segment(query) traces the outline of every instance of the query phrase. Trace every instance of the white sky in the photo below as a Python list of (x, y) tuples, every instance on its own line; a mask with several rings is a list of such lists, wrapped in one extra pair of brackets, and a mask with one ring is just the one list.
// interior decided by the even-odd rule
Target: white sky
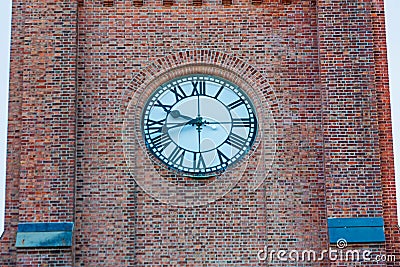
[[(400, 42), (400, 31), (398, 30), (400, 26), (400, 0), (385, 0), (387, 35), (389, 55), (389, 69), (390, 79), (393, 126), (395, 149), (395, 153), (397, 188), (397, 195), (400, 195), (400, 116), (400, 51), (398, 51), (398, 45)], [(4, 229), (4, 213), (5, 167), (6, 150), (5, 152), (7, 122), (8, 88), (9, 51), (10, 29), (11, 0), (2, 0), (0, 7), (0, 62), (3, 62), (0, 65), (0, 236)], [(400, 216), (400, 205), (398, 205), (398, 213)]]
[(389, 70), (390, 86), (391, 96), (393, 132), (394, 143), (395, 159), (396, 182), (397, 194), (397, 204), (398, 216), (400, 219), (400, 89), (400, 53), (399, 49), (400, 39), (400, 33), (399, 29), (400, 25), (400, 0), (385, 0), (387, 42), (388, 48)]
[(6, 139), (8, 99), (8, 82), (9, 58), (10, 34), (11, 0), (2, 0), (0, 7), (0, 26), (1, 24), (0, 33), (0, 62), (3, 64), (0, 64), (0, 237), (3, 232), (4, 228), (4, 207), (5, 201), (4, 197), (5, 193), (5, 180), (6, 146)]

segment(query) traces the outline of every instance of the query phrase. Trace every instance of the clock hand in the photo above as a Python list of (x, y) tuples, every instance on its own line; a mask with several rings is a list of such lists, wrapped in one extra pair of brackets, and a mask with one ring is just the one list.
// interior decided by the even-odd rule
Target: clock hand
[(236, 124), (234, 123), (246, 125), (249, 124), (253, 123), (252, 122), (247, 120), (239, 120), (237, 121), (229, 121), (219, 122), (215, 121), (211, 122), (205, 121), (204, 123), (205, 125), (212, 124)]
[(201, 127), (199, 126), (197, 127), (198, 133), (198, 152), (202, 151), (201, 150), (201, 146), (200, 148), (201, 144), (201, 140), (200, 142), (201, 138)]
[(171, 129), (184, 126), (189, 125), (195, 125), (197, 121), (196, 119), (191, 119), (191, 120), (187, 122), (177, 123), (171, 126), (167, 126), (166, 124), (162, 126), (162, 132), (165, 133), (166, 133)]
[(176, 118), (180, 117), (188, 120), (192, 120), (193, 118), (190, 117), (182, 114), (178, 111), (180, 110), (174, 110), (170, 112), (170, 113), (173, 118)]
[(233, 124), (233, 122), (205, 122), (204, 124), (206, 125), (211, 124)]
[(198, 94), (197, 96), (198, 100), (197, 98), (198, 102), (197, 100), (198, 104), (197, 102), (198, 106), (198, 116), (196, 117), (200, 117), (200, 95)]

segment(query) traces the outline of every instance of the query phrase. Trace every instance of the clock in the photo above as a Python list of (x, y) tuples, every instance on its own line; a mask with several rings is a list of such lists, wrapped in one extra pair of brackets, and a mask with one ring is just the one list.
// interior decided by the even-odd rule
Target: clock
[(238, 163), (251, 149), (257, 136), (257, 116), (253, 103), (243, 90), (233, 83), (220, 77), (200, 74), (193, 74), (171, 80), (161, 85), (152, 93), (144, 106), (141, 119), (141, 129), (146, 147), (150, 153), (154, 155), (157, 161), (168, 168), (189, 176), (198, 177), (208, 177), (224, 171), (231, 166)]

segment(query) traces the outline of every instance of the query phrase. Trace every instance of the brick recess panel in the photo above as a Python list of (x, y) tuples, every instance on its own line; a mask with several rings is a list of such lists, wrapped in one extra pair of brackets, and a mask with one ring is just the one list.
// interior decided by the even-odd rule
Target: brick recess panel
[(13, 28), (11, 50), (9, 94), (8, 129), (6, 180), (6, 199), (5, 222), (5, 231), (0, 240), (0, 264), (7, 266), (16, 266), (16, 250), (14, 246), (18, 222), (19, 194), (19, 182), (21, 163), (21, 140), (20, 136), (21, 128), (21, 114), (22, 90), (23, 59), (24, 33), (24, 14), (25, 5), (21, 2), (13, 1), (12, 18), (12, 30)]
[[(260, 4), (252, 6), (251, 1), (233, 1), (232, 5), (224, 5), (214, 0), (203, 1), (201, 6), (193, 6), (192, 1), (177, 0), (170, 6), (163, 6), (163, 0), (146, 0), (140, 8), (131, 0), (116, 0), (105, 7), (103, 1), (32, 1), (13, 1), (13, 35), (12, 40), (6, 210), (6, 231), (1, 240), (0, 265), (5, 266), (145, 266), (259, 266), (265, 264), (257, 259), (257, 251), (268, 245), (270, 249), (324, 250), (328, 247), (326, 221), (328, 217), (384, 216), (386, 225), (387, 244), (356, 247), (389, 254), (399, 250), (394, 187), (394, 175), (383, 7), (383, 1), (352, 1), (338, 0), (300, 1), (265, 0)], [(272, 92), (277, 100), (274, 107), (278, 145), (271, 173), (256, 192), (248, 191), (248, 183), (252, 176), (251, 170), (246, 171), (238, 184), (224, 197), (206, 206), (194, 207), (172, 207), (155, 200), (137, 186), (126, 164), (122, 139), (123, 115), (132, 93), (127, 86), (142, 73), (157, 69), (168, 70), (181, 65), (182, 59), (170, 55), (183, 55), (186, 62), (223, 65), (224, 55), (215, 60), (217, 52), (248, 65), (268, 81), (273, 91), (261, 91), (267, 99)], [(17, 223), (35, 222), (75, 221), (76, 230), (73, 249), (22, 250), (14, 248)], [(304, 262), (302, 266), (348, 266), (352, 263)], [(293, 262), (271, 261), (268, 266), (299, 266)], [(360, 263), (364, 266), (391, 266), (383, 263)], [(231, 67), (241, 75), (246, 71), (239, 67)]]
[[(347, 217), (384, 216), (387, 237), (389, 240), (386, 245), (370, 246), (371, 250), (382, 253), (393, 254), (399, 240), (395, 236), (397, 227), (393, 161), (390, 112), (387, 70), (383, 1), (361, 1), (353, 2), (334, 0), (332, 1), (319, 1), (318, 14), (320, 45), (320, 67), (321, 83), (324, 87), (322, 102), (323, 110), (324, 152), (325, 164), (327, 217)], [(386, 266), (386, 262), (379, 262), (377, 266)], [(332, 266), (341, 266), (338, 262)]]
[[(384, 5), (383, 1), (373, 1), (372, 10), (372, 22), (374, 38), (374, 54), (375, 66), (374, 81), (376, 89), (376, 94), (378, 111), (379, 137), (380, 161), (382, 190), (383, 206), (383, 215), (385, 223), (385, 232), (387, 239), (386, 250), (389, 255), (395, 255), (397, 259), (400, 259), (400, 233), (398, 225), (395, 177), (393, 150), (393, 144), (390, 101), (389, 81), (388, 72), (387, 52), (384, 9)], [(387, 266), (397, 266), (399, 263), (388, 262)]]
[(74, 221), (75, 150), (76, 146), (75, 131), (76, 67), (77, 5), (76, 1), (13, 1), (13, 20), (10, 85), (9, 130), (7, 168), (6, 215), (5, 233), (1, 240), (1, 249), (0, 266), (69, 266), (73, 265), (71, 249), (49, 251), (45, 250), (15, 250), (16, 229), (18, 222), (45, 222)]

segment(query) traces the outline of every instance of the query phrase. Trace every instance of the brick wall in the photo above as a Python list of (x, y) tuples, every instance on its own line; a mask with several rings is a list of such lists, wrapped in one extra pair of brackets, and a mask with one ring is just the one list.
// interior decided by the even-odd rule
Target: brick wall
[(75, 136), (76, 48), (76, 26), (77, 6), (75, 1), (13, 1), (13, 21), (11, 62), (9, 130), (7, 169), (6, 228), (2, 244), (2, 264), (11, 266), (22, 265), (41, 265), (50, 263), (54, 266), (72, 265), (72, 256), (71, 249), (47, 252), (20, 250), (16, 251), (14, 247), (16, 226), (18, 222), (37, 222), (74, 221)]
[[(245, 2), (226, 7), (214, 2), (204, 3), (204, 7), (193, 7), (190, 3), (180, 2), (170, 8), (163, 7), (157, 2), (148, 2), (140, 9), (129, 3), (116, 1), (112, 8), (104, 8), (96, 2), (85, 1), (85, 7), (80, 14), (80, 40), (79, 107), (79, 163), (77, 205), (83, 208), (77, 215), (77, 265), (106, 266), (117, 263), (160, 266), (164, 264), (196, 266), (201, 263), (212, 264), (258, 266), (257, 252), (267, 244), (289, 248), (312, 248), (319, 250), (326, 245), (325, 212), (323, 193), (322, 140), (320, 117), (320, 93), (318, 87), (318, 60), (316, 10), (313, 3), (306, 1), (290, 6), (273, 0), (262, 6), (254, 6)], [(121, 100), (128, 102), (133, 92), (140, 89), (140, 83), (125, 88), (140, 77), (140, 70), (152, 77), (188, 63), (213, 64), (243, 75), (247, 72), (231, 65), (238, 60), (250, 65), (270, 82), (278, 101), (276, 109), (277, 133), (280, 145), (273, 173), (256, 193), (247, 192), (247, 184), (251, 178), (248, 174), (224, 198), (206, 206), (178, 208), (170, 207), (151, 198), (136, 186), (123, 165), (122, 145), (119, 140), (121, 109)], [(257, 88), (265, 98), (271, 93)], [(284, 267), (289, 264), (276, 262)], [(189, 53), (178, 54), (182, 50)], [(225, 54), (231, 55), (229, 61)]]
[[(257, 259), (257, 251), (268, 245), (270, 249), (324, 250), (328, 247), (326, 219), (330, 217), (384, 216), (388, 241), (385, 245), (357, 246), (381, 253), (398, 251), (394, 189), (394, 181), (383, 6), (382, 1), (360, 1), (353, 3), (343, 0), (293, 1), (265, 0), (261, 3), (234, 0), (232, 4), (211, 0), (197, 3), (180, 0), (166, 3), (156, 0), (140, 2), (127, 0), (101, 1), (26, 1), (13, 3), (13, 35), (10, 90), (10, 110), (7, 187), (6, 233), (2, 238), (1, 265), (98, 266), (198, 266), (202, 264), (212, 266), (259, 266), (265, 264)], [(256, 150), (245, 168), (227, 173), (233, 179), (241, 178), (227, 192), (206, 205), (172, 206), (148, 194), (136, 181), (158, 168), (138, 146), (132, 158), (126, 155), (126, 142), (123, 135), (124, 120), (129, 114), (138, 94), (147, 92), (156, 78), (186, 72), (202, 70), (207, 65), (210, 73), (239, 78), (245, 90), (252, 91), (262, 104), (255, 106), (262, 122), (273, 121), (274, 132), (268, 132), (266, 123), (260, 126), (264, 139), (260, 147), (268, 147), (269, 140), (274, 143), (273, 165)], [(14, 248), (17, 222), (75, 221), (74, 249), (27, 250)], [(298, 263), (274, 260), (270, 266), (297, 266)], [(264, 178), (256, 191), (249, 190), (260, 175)], [(328, 266), (328, 261), (303, 263), (307, 266)], [(377, 264), (361, 263), (365, 266), (387, 266), (383, 263)], [(76, 21), (80, 27), (77, 40)], [(264, 168), (254, 168), (261, 161)], [(205, 187), (209, 185), (205, 182), (198, 185)], [(335, 266), (347, 263), (331, 263)]]
[[(387, 254), (395, 255), (399, 260), (400, 256), (400, 233), (397, 212), (395, 176), (394, 169), (393, 144), (391, 116), (388, 69), (385, 26), (384, 5), (382, 1), (373, 1), (372, 8), (374, 43), (374, 48), (375, 70), (374, 81), (376, 88), (377, 105), (378, 109), (379, 137), (380, 165), (382, 181), (383, 215), (384, 217), (386, 234), (388, 241), (386, 245)], [(389, 263), (388, 266), (396, 266), (396, 263)]]
[(23, 18), (24, 4), (21, 2), (13, 1), (12, 18), (12, 29), (13, 29), (11, 45), (10, 73), (9, 108), (8, 115), (9, 119), (8, 126), (7, 155), (6, 184), (6, 199), (5, 222), (5, 230), (1, 239), (1, 246), (0, 257), (2, 260), (1, 264), (8, 266), (14, 266), (16, 261), (16, 250), (13, 246), (15, 243), (15, 238), (18, 221), (19, 195), (20, 160), (21, 142), (20, 136), (21, 126), (21, 110), (22, 81), (23, 65), (18, 62), (22, 62), (23, 52), (23, 43), (24, 35), (23, 31), (24, 25), (24, 16)]
[[(379, 126), (380, 120), (379, 116), (383, 114), (378, 102), (378, 95), (383, 88), (381, 84), (376, 84), (377, 60), (382, 60), (386, 55), (375, 56), (375, 42), (379, 42), (385, 46), (385, 40), (378, 37), (380, 41), (375, 41), (374, 29), (377, 25), (372, 14), (376, 14), (376, 7), (374, 1), (364, 1), (352, 2), (340, 1), (321, 1), (319, 7), (321, 83), (325, 88), (323, 101), (324, 111), (323, 119), (324, 125), (325, 163), (327, 203), (327, 217), (362, 217), (383, 216), (383, 182), (381, 170), (381, 148), (379, 140), (380, 131), (387, 127)], [(370, 246), (370, 250), (385, 251), (383, 246)], [(384, 111), (390, 115), (390, 108)]]

